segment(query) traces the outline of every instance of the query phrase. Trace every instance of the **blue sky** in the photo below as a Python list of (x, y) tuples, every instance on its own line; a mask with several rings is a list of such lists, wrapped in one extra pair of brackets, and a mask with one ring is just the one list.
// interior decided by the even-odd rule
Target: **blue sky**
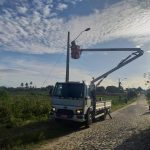
[[(103, 86), (112, 85), (117, 85), (118, 79), (119, 78), (123, 79), (128, 78), (122, 82), (124, 87), (136, 87), (141, 86), (145, 88), (143, 74), (150, 72), (149, 68), (150, 64), (149, 60), (150, 56), (150, 0), (139, 1), (141, 0), (104, 0), (106, 1), (98, 0), (21, 0), (0, 0), (0, 86), (20, 86), (20, 82), (28, 82), (33, 81), (33, 84), (38, 87), (50, 85), (58, 81), (64, 81), (65, 77), (65, 71), (67, 36), (67, 32), (71, 31), (71, 41), (83, 30), (89, 26), (91, 30), (82, 34), (77, 40), (77, 44), (81, 46), (81, 48), (120, 48), (139, 47), (145, 52), (143, 56), (119, 70), (110, 75), (102, 84)], [(110, 69), (116, 65), (130, 53), (123, 52), (91, 52), (89, 53), (83, 53), (79, 60), (71, 60), (70, 65), (70, 80), (80, 81), (85, 80), (89, 82), (92, 77), (96, 77)]]

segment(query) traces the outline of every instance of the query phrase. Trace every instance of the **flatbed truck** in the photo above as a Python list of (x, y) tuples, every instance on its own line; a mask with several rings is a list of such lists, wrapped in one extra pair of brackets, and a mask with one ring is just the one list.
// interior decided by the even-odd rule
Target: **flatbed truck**
[(94, 102), (90, 96), (89, 88), (88, 85), (83, 82), (82, 83), (78, 82), (57, 82), (54, 89), (52, 96), (52, 115), (55, 120), (70, 120), (72, 121), (84, 123), (87, 126), (89, 126), (94, 120), (99, 118), (104, 119), (106, 118), (107, 113), (109, 113), (111, 109), (111, 101), (103, 101), (97, 100)]

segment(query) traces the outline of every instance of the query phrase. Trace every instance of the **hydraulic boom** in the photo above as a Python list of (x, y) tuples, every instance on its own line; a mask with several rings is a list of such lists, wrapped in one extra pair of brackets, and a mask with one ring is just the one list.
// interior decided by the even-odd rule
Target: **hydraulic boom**
[(72, 58), (77, 59), (79, 58), (82, 52), (88, 52), (93, 51), (91, 52), (95, 51), (100, 52), (106, 51), (105, 52), (111, 51), (110, 52), (114, 51), (123, 52), (127, 52), (129, 51), (134, 52), (129, 55), (129, 56), (122, 60), (121, 61), (118, 65), (105, 73), (100, 76), (96, 78), (91, 81), (93, 84), (97, 82), (96, 86), (98, 86), (103, 80), (105, 78), (110, 74), (115, 71), (119, 69), (129, 63), (141, 56), (143, 55), (144, 51), (139, 48), (111, 48), (95, 49), (79, 49), (81, 48), (77, 45), (76, 45), (75, 41), (72, 41), (71, 44), (72, 44), (71, 47), (72, 52), (71, 53)]

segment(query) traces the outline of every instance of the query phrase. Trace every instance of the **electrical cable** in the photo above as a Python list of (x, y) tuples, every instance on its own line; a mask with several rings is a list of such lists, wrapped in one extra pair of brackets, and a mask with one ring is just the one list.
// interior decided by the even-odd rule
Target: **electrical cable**
[(42, 84), (41, 87), (45, 86), (44, 85), (52, 75), (52, 71), (54, 70), (58, 63), (61, 59), (64, 53), (62, 53), (66, 50), (63, 50), (59, 57), (57, 59), (53, 66), (51, 68), (48, 74), (48, 75)]

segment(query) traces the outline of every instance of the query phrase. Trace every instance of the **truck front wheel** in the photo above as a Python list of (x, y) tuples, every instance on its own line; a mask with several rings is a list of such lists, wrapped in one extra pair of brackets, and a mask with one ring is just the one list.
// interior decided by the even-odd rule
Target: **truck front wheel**
[(89, 110), (86, 116), (86, 119), (85, 126), (88, 127), (92, 124), (92, 114)]

